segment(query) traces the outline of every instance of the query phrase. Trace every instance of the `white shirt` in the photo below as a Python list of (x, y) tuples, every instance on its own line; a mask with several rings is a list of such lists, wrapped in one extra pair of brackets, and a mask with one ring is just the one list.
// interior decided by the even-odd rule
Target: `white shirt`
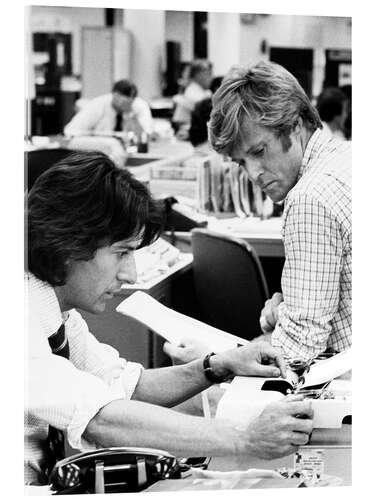
[[(113, 132), (116, 124), (116, 118), (117, 112), (112, 106), (112, 94), (105, 94), (89, 101), (73, 118), (64, 128), (64, 134), (68, 136), (83, 135), (89, 135), (94, 132), (96, 133), (105, 132)], [(132, 103), (131, 115), (123, 112), (123, 124), (131, 120), (133, 115), (146, 133), (151, 134), (153, 130), (153, 123), (150, 109), (146, 101), (136, 96)]]
[(49, 424), (63, 431), (71, 447), (77, 449), (92, 449), (96, 447), (83, 439), (82, 435), (89, 422), (101, 408), (116, 399), (131, 398), (140, 377), (143, 368), (140, 364), (129, 362), (119, 357), (119, 353), (110, 346), (100, 343), (89, 331), (86, 323), (78, 312), (72, 308), (66, 315), (65, 330), (68, 338), (70, 350), (69, 360), (52, 353), (47, 338), (58, 329), (62, 322), (62, 315), (56, 295), (52, 287), (29, 273), (27, 277), (28, 325), (25, 354), (26, 358), (25, 371), (25, 483), (47, 484), (43, 471), (45, 460), (49, 458), (46, 443)]
[(181, 95), (175, 96), (176, 108), (173, 117), (173, 121), (179, 123), (190, 123), (191, 118), (191, 114), (196, 104), (202, 100), (212, 95), (212, 92), (210, 90), (206, 90), (200, 85), (192, 80), (186, 88), (182, 96)]
[(283, 236), (286, 258), (282, 276), (282, 289), (284, 300), (278, 308), (279, 318), (272, 336), (272, 344), (281, 348), (286, 356), (306, 359), (313, 358), (329, 348), (339, 352), (351, 347), (352, 335), (352, 233), (351, 210), (351, 142), (335, 139), (328, 131), (317, 129), (310, 139), (305, 150), (297, 184), (293, 188), (286, 197), (283, 218)]

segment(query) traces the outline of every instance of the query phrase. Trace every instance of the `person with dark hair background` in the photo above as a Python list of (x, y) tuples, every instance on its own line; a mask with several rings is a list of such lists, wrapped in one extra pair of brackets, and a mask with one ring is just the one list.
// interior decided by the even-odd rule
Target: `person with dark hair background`
[(330, 131), (334, 137), (344, 140), (346, 139), (345, 132), (345, 125), (348, 114), (348, 106), (349, 104), (348, 99), (344, 92), (338, 88), (334, 87), (328, 87), (321, 92), (321, 93), (318, 97), (316, 106), (322, 121), (323, 127)]
[[(191, 143), (195, 148), (197, 152), (205, 153), (212, 150), (208, 142), (208, 132), (207, 125), (209, 121), (212, 108), (212, 97), (207, 97), (196, 104), (191, 115), (191, 123), (189, 131), (189, 139)], [(212, 80), (210, 88), (213, 95), (221, 84), (223, 77), (216, 77)]]
[(212, 353), (188, 363), (162, 368), (148, 369), (120, 357), (115, 349), (96, 340), (76, 308), (93, 313), (103, 313), (106, 303), (123, 284), (136, 282), (134, 251), (156, 239), (162, 230), (163, 212), (145, 186), (124, 169), (118, 169), (105, 154), (94, 152), (73, 154), (43, 173), (36, 181), (28, 195), (27, 220), (28, 224), (26, 281), (28, 305), (28, 324), (25, 379), (25, 480), (27, 484), (45, 485), (56, 460), (64, 456), (62, 431), (73, 449), (83, 450), (116, 446), (150, 447), (165, 450), (178, 456), (205, 456), (247, 454), (263, 458), (274, 458), (295, 452), (299, 446), (307, 443), (312, 429), (312, 401), (303, 401), (303, 396), (292, 396), (267, 406), (260, 415), (245, 426), (234, 426), (230, 421), (183, 414), (173, 408), (205, 389), (234, 375), (251, 376), (285, 376), (286, 365), (278, 350), (266, 343), (252, 344), (216, 354)]
[(138, 97), (138, 91), (136, 85), (128, 80), (124, 79), (114, 83), (111, 93), (96, 97), (88, 102), (72, 119), (64, 128), (64, 132), (65, 136), (87, 135), (94, 133), (103, 133), (127, 131), (127, 130), (135, 132), (139, 136), (143, 131), (149, 135), (153, 132), (153, 126), (151, 112), (149, 106), (146, 101)]

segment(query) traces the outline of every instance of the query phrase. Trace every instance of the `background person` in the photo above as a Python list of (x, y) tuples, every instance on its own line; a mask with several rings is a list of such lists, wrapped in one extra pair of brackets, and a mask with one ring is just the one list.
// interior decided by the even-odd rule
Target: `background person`
[(146, 370), (141, 365), (121, 358), (116, 350), (97, 341), (76, 308), (97, 314), (104, 311), (106, 303), (123, 284), (136, 282), (134, 250), (148, 244), (159, 236), (162, 226), (162, 212), (145, 187), (126, 170), (117, 168), (107, 156), (100, 152), (75, 153), (48, 170), (38, 178), (28, 196), (28, 261), (26, 278), (28, 302), (28, 345), (26, 350), (25, 453), (25, 479), (28, 484), (47, 484), (49, 471), (54, 464), (56, 447), (50, 438), (51, 430), (64, 431), (71, 447), (81, 450), (112, 446), (132, 446), (164, 449), (179, 456), (212, 456), (244, 453), (264, 458), (272, 458), (289, 454), (308, 441), (312, 428), (312, 411), (310, 402), (296, 396), (267, 406), (260, 416), (244, 427), (236, 427), (229, 421), (217, 419), (212, 420), (180, 413), (171, 409), (213, 384), (233, 375), (253, 375), (272, 376), (285, 375), (285, 363), (278, 350), (266, 343), (255, 344), (208, 356), (206, 370), (202, 358), (177, 366)]
[[(209, 121), (212, 108), (212, 97), (207, 97), (196, 104), (192, 112), (189, 133), (189, 140), (194, 147), (196, 152), (205, 153), (212, 152), (212, 149), (208, 142), (208, 134), (207, 125)], [(216, 77), (212, 80), (210, 88), (212, 93), (214, 94), (221, 84), (223, 77)]]
[(287, 357), (313, 358), (328, 349), (338, 352), (350, 348), (352, 335), (351, 310), (352, 271), (351, 210), (351, 142), (336, 140), (322, 125), (318, 114), (295, 77), (279, 65), (269, 62), (260, 62), (253, 66), (236, 68), (226, 78), (214, 97), (209, 129), (210, 142), (216, 151), (227, 155), (238, 161), (251, 179), (275, 202), (284, 201), (282, 236), (285, 250), (285, 263), (282, 274), (282, 294), (277, 294), (267, 302), (261, 316), (261, 327), (266, 334), (272, 332), (272, 344), (281, 348)]
[(328, 87), (322, 91), (317, 100), (317, 106), (316, 106), (322, 121), (323, 127), (330, 131), (334, 137), (344, 140), (346, 139), (345, 132), (345, 126), (348, 115), (348, 108), (349, 104), (347, 96), (339, 88), (333, 87)]
[(196, 104), (206, 98), (211, 97), (212, 93), (210, 89), (212, 78), (212, 65), (208, 60), (198, 59), (191, 63), (189, 75), (189, 82), (182, 94), (174, 97), (176, 105), (174, 113), (172, 118), (172, 122), (177, 132), (178, 136), (182, 139), (187, 139), (191, 120), (191, 115)]
[(128, 80), (124, 79), (115, 83), (111, 93), (97, 97), (89, 101), (72, 119), (64, 128), (64, 134), (68, 136), (85, 135), (126, 131), (134, 131), (138, 137), (143, 131), (149, 135), (153, 132), (153, 123), (150, 109), (146, 101), (137, 96), (138, 92), (136, 85)]

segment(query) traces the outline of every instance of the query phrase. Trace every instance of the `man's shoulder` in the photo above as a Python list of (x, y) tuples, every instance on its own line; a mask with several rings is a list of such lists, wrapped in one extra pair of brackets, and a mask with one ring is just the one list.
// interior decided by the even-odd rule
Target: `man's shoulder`
[(110, 94), (106, 94), (95, 97), (89, 100), (84, 109), (87, 108), (93, 108), (110, 106), (111, 104), (112, 98), (112, 94), (108, 93)]
[(300, 199), (304, 197), (317, 199), (328, 203), (338, 196), (344, 195), (350, 197), (351, 193), (352, 164), (351, 161), (351, 144), (347, 142), (332, 140), (327, 146), (321, 155), (313, 160), (309, 166), (308, 170), (300, 179), (295, 186), (290, 192), (288, 196), (289, 201)]
[(133, 102), (132, 107), (135, 112), (140, 110), (149, 109), (149, 105), (146, 100), (138, 96), (136, 96)]

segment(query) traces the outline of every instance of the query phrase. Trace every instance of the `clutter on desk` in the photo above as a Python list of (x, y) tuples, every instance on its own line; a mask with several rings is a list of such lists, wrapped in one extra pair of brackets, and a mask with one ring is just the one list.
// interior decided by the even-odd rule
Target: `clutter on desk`
[(338, 477), (324, 474), (320, 475), (309, 469), (288, 469), (286, 468), (273, 470), (271, 469), (250, 469), (243, 471), (216, 471), (204, 470), (197, 468), (193, 468), (189, 471), (189, 475), (181, 479), (168, 479), (155, 483), (148, 488), (143, 492), (186, 491), (225, 490), (260, 489), (267, 488), (292, 488), (307, 487), (340, 486), (342, 483), (342, 479)]
[(223, 214), (230, 214), (243, 218), (254, 216), (264, 219), (268, 218), (275, 214), (279, 215), (282, 209), (263, 193), (260, 188), (250, 181), (246, 173), (242, 171), (237, 163), (229, 161), (219, 154), (213, 152), (206, 155), (193, 155), (177, 162), (172, 160), (161, 165), (155, 165), (150, 168), (150, 189), (154, 196), (160, 197), (164, 195), (185, 197), (193, 201), (196, 209), (202, 213), (218, 215)]
[(135, 251), (134, 254), (138, 278), (136, 283), (145, 283), (158, 276), (168, 271), (178, 260), (180, 256), (180, 251), (175, 247), (160, 237), (159, 239), (152, 244)]

